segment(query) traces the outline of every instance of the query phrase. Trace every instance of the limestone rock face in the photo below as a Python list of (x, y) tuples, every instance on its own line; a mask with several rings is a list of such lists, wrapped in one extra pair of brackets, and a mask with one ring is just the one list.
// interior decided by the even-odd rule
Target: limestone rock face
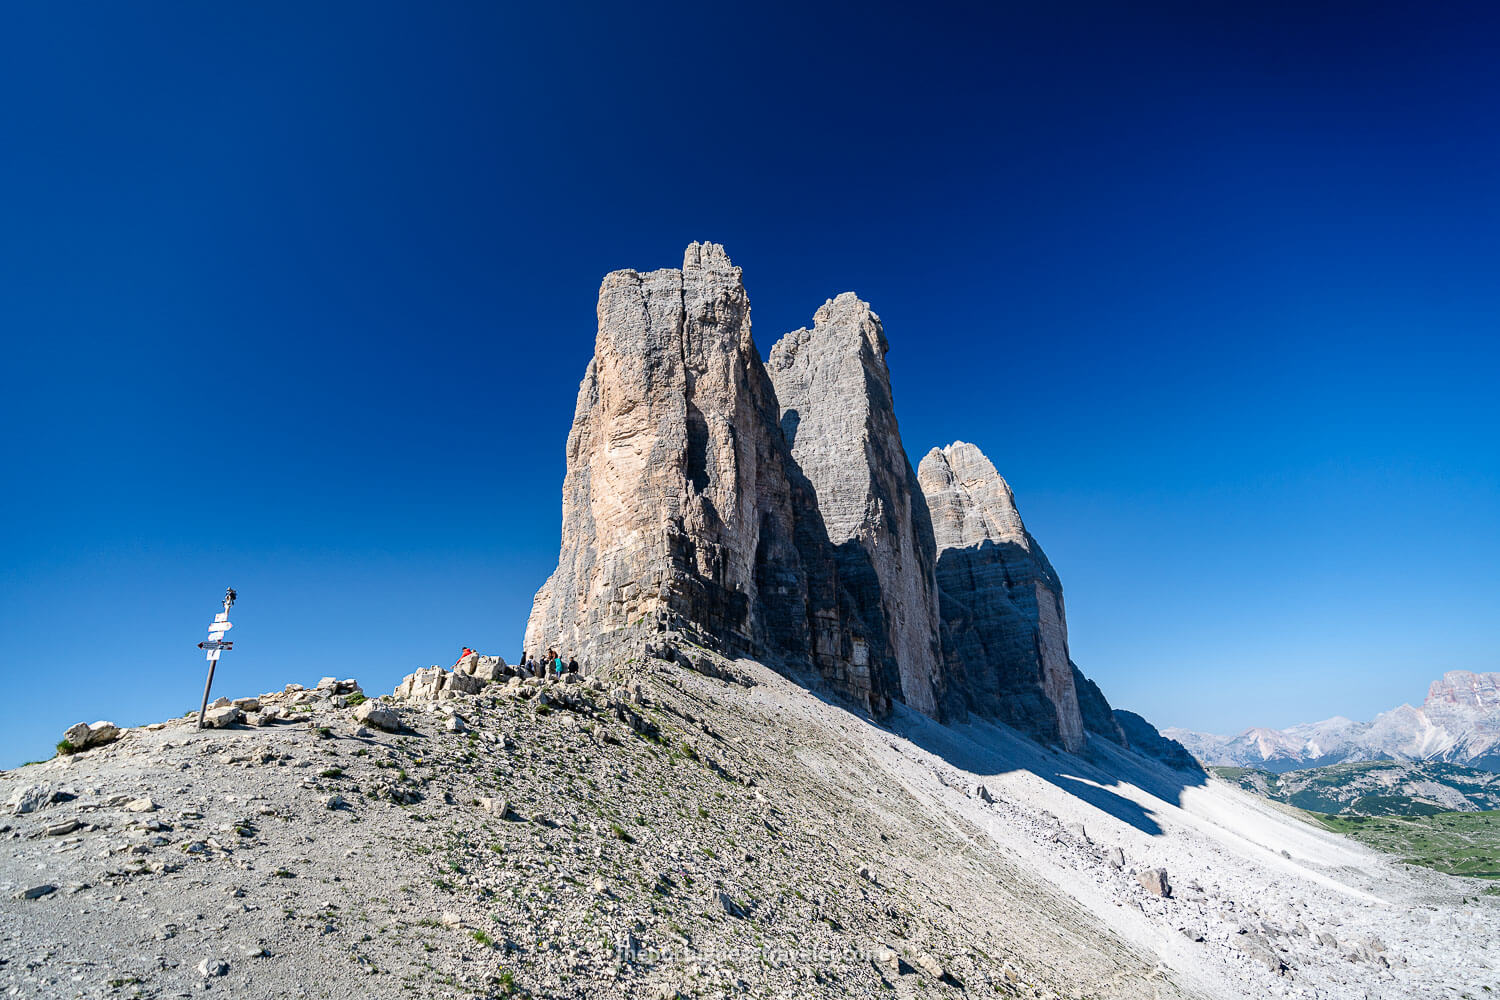
[(943, 693), (934, 543), (926, 502), (901, 442), (885, 359), (888, 345), (878, 316), (852, 293), (843, 293), (816, 310), (813, 327), (788, 333), (772, 348), (767, 366), (779, 401), (781, 429), (792, 454), (794, 479), (799, 473), (811, 491), (836, 563), (839, 579), (863, 620), (871, 669), (881, 675), (884, 687), (899, 689), (901, 700), (926, 714), (937, 717)]
[(553, 648), (565, 656), (584, 654), (602, 636), (641, 620), (687, 630), (712, 647), (736, 654), (769, 651), (807, 657), (807, 601), (774, 391), (751, 338), (749, 306), (740, 271), (717, 244), (690, 244), (681, 269), (613, 272), (600, 287), (595, 355), (581, 385), (567, 449), (561, 557), (558, 568), (536, 596), (526, 632), (525, 649), (535, 656)]
[(1042, 741), (1059, 742), (1068, 750), (1080, 750), (1086, 741), (1068, 650), (1061, 583), (1042, 550), (1024, 526), (1007, 483), (977, 447), (959, 442), (942, 449), (933, 448), (921, 461), (918, 476), (930, 513), (938, 552), (937, 575), (944, 626), (944, 654), (950, 674), (959, 677), (971, 706), (979, 713), (996, 717)]

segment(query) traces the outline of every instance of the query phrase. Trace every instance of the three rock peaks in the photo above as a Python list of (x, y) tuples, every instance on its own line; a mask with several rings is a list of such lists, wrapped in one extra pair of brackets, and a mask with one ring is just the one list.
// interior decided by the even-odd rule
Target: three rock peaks
[[(596, 350), (584, 375), (568, 440), (560, 564), (536, 596), (526, 632), (526, 651), (591, 657), (629, 652), (641, 637), (669, 631), (725, 656), (748, 656), (795, 675), (814, 671), (833, 689), (881, 715), (897, 700), (941, 721), (974, 714), (1003, 721), (1041, 740), (1081, 749), (1086, 723), (1069, 658), (1061, 584), (1020, 518), (1009, 486), (976, 446), (960, 443), (930, 451), (914, 471), (901, 441), (885, 359), (888, 346), (879, 316), (850, 292), (819, 307), (810, 328), (786, 333), (763, 364), (751, 336), (749, 305), (741, 274), (718, 244), (689, 245), (681, 269), (613, 272), (600, 285)], [(1126, 742), (1106, 703), (1092, 728), (1116, 742)]]

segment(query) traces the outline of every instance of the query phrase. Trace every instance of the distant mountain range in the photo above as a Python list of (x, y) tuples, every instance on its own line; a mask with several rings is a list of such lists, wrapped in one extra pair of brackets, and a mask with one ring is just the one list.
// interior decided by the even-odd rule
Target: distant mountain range
[(1500, 811), (1500, 773), (1442, 762), (1409, 762), (1385, 760), (1343, 763), (1277, 774), (1241, 767), (1215, 767), (1212, 772), (1255, 793), (1310, 811), (1338, 815), (1391, 816), (1414, 816), (1453, 812)]
[(1407, 704), (1383, 713), (1370, 722), (1357, 722), (1341, 716), (1280, 730), (1256, 727), (1230, 737), (1174, 728), (1162, 730), (1162, 735), (1183, 744), (1204, 765), (1250, 767), (1276, 773), (1353, 761), (1389, 760), (1449, 762), (1492, 771), (1500, 771), (1500, 673), (1448, 672), (1432, 684), (1420, 709)]

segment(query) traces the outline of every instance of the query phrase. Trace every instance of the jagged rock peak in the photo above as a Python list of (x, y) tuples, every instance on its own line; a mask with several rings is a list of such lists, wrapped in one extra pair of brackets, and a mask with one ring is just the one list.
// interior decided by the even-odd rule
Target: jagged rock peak
[(867, 365), (878, 366), (888, 384), (889, 375), (883, 359), (889, 348), (879, 316), (872, 311), (870, 305), (852, 292), (845, 292), (827, 301), (815, 311), (813, 329), (804, 328), (788, 333), (772, 348), (770, 364), (773, 369), (787, 365), (814, 337), (825, 331), (845, 345), (860, 351), (862, 361)]
[(1060, 581), (1041, 549), (1024, 527), (1008, 484), (978, 448), (960, 441), (942, 449), (934, 448), (922, 459), (917, 475), (931, 514), (938, 552), (937, 576), (945, 631), (944, 656), (950, 673), (964, 677), (964, 688), (972, 706), (982, 714), (996, 716), (1042, 740), (1061, 742), (1069, 750), (1080, 750), (1087, 740), (1068, 652), (1066, 621)]
[(966, 547), (988, 541), (1013, 541), (1029, 550), (1037, 547), (1025, 527), (1009, 484), (977, 446), (960, 440), (942, 448), (933, 448), (923, 460), (921, 467), (933, 481), (928, 490), (940, 487), (945, 503), (932, 509), (938, 549)]
[(932, 529), (920, 487), (902, 444), (884, 358), (888, 346), (879, 317), (857, 296), (846, 291), (817, 309), (813, 326), (788, 333), (771, 349), (768, 366), (781, 410), (781, 428), (791, 449), (793, 477), (803, 477), (812, 491), (828, 542), (833, 546), (839, 581), (862, 619), (870, 641), (870, 669), (888, 685), (896, 684), (903, 701), (927, 714), (941, 717), (944, 694)]
[(708, 242), (693, 242), (685, 249), (682, 270), (685, 274), (694, 270), (702, 270), (730, 275), (739, 280), (741, 269), (733, 264), (722, 245)]

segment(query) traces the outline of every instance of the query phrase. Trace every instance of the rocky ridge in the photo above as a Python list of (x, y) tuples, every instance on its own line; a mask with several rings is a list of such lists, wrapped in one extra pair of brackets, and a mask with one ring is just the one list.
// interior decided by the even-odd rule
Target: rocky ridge
[(884, 726), (825, 701), (763, 666), (694, 647), (657, 648), (654, 659), (599, 664), (592, 677), (527, 677), (495, 656), (416, 671), (385, 698), (369, 699), (349, 680), (225, 700), (258, 709), (201, 732), (190, 717), (117, 732), (113, 742), (0, 774), (0, 992), (23, 998), (162, 997), (223, 990), (234, 996), (503, 997), (1114, 997), (1333, 998), (1457, 996), (1500, 971), (1500, 899), (1479, 895), (1478, 883), (1402, 868), (1217, 781), (1183, 777), (1103, 741), (1086, 758), (1056, 754), (989, 722), (942, 726), (898, 703)]

